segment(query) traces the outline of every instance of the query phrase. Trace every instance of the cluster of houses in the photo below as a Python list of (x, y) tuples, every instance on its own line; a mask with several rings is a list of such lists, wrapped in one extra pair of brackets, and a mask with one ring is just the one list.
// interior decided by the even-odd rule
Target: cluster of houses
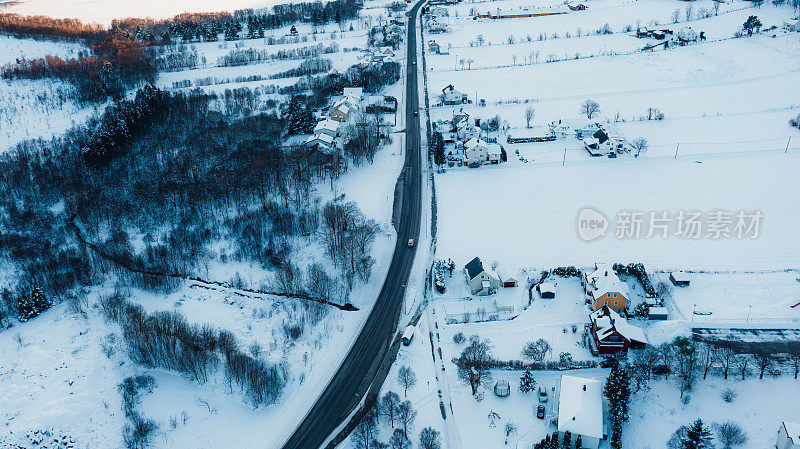
[[(450, 166), (459, 166), (478, 167), (485, 164), (499, 164), (507, 160), (507, 155), (503, 147), (497, 143), (483, 138), (481, 130), (465, 111), (454, 111), (453, 119), (449, 122), (449, 131), (442, 132), (443, 139), (446, 146), (445, 156)], [(444, 98), (455, 98), (461, 94), (450, 85), (443, 89)], [(434, 124), (437, 130), (443, 129), (448, 125), (447, 121), (441, 121)]]
[(324, 116), (314, 127), (313, 134), (306, 139), (305, 145), (325, 151), (335, 147), (336, 138), (340, 137), (340, 129), (342, 125), (350, 120), (357, 111), (384, 113), (396, 112), (397, 106), (397, 100), (393, 97), (380, 95), (364, 96), (363, 88), (357, 87), (344, 88), (342, 97), (335, 101)]
[(445, 6), (429, 5), (425, 11), (424, 20), (425, 29), (431, 34), (438, 34), (447, 32), (450, 28), (447, 24), (447, 18), (449, 14)]

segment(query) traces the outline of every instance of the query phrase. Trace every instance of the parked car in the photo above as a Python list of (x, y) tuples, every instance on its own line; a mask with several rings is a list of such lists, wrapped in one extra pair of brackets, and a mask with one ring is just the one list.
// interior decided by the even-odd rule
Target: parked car
[(545, 406), (543, 405), (538, 405), (536, 415), (538, 419), (544, 419), (545, 417)]
[(600, 367), (605, 368), (612, 368), (618, 365), (619, 363), (617, 359), (611, 358), (604, 358), (599, 364)]
[(539, 387), (538, 395), (538, 399), (540, 403), (546, 403), (548, 400), (548, 394), (546, 388), (542, 387)]
[(668, 366), (664, 364), (659, 364), (661, 365), (656, 365), (652, 368), (652, 372), (655, 374), (666, 374), (670, 372), (670, 368)]

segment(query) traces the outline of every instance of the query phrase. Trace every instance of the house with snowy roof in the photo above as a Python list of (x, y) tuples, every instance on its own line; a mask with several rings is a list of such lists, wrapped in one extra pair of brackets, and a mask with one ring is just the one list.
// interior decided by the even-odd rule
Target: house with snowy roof
[(501, 283), (499, 276), (491, 270), (486, 270), (480, 258), (476, 257), (465, 265), (465, 272), (468, 284), (473, 295), (484, 296), (494, 292), (500, 287)]
[(442, 100), (443, 104), (448, 105), (453, 105), (467, 103), (468, 101), (467, 95), (461, 92), (456, 90), (452, 84), (450, 84), (442, 89)]
[(778, 431), (778, 436), (776, 444), (776, 449), (800, 449), (800, 423), (794, 423), (783, 421)]
[(313, 131), (314, 135), (323, 134), (328, 135), (333, 138), (337, 137), (339, 128), (340, 122), (330, 119), (324, 119), (317, 123)]
[(625, 309), (630, 295), (628, 285), (622, 281), (613, 269), (611, 264), (596, 264), (594, 271), (584, 272), (584, 288), (587, 296), (591, 303), (592, 307), (596, 310), (606, 306), (612, 309), (619, 310)]
[(629, 349), (640, 349), (646, 346), (648, 342), (642, 329), (632, 324), (628, 323), (626, 319), (607, 306), (604, 306), (590, 314), (591, 326), (590, 334), (591, 338), (590, 343), (592, 352), (602, 354), (616, 354), (621, 352), (625, 352)]
[(480, 138), (474, 137), (466, 142), (464, 145), (464, 150), (465, 160), (467, 164), (474, 163), (483, 163), (487, 161), (488, 149), (487, 143)]
[(559, 384), (558, 413), (557, 429), (559, 436), (559, 441), (563, 441), (565, 433), (569, 432), (571, 436), (570, 446), (576, 442), (579, 436), (581, 440), (581, 449), (597, 449), (603, 437), (603, 413), (602, 382), (598, 380), (565, 375), (562, 375)]
[(328, 115), (330, 119), (340, 122), (344, 122), (348, 120), (350, 116), (357, 108), (359, 101), (357, 98), (346, 96), (334, 103), (329, 112)]
[(334, 142), (334, 138), (327, 134), (317, 134), (311, 136), (305, 141), (305, 145), (312, 148), (316, 148), (322, 150), (326, 150), (332, 147)]

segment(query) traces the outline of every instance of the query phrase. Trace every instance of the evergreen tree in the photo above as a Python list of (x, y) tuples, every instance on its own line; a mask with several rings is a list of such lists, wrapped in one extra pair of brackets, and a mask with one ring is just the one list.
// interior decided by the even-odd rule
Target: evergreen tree
[(578, 435), (576, 439), (575, 445), (575, 449), (582, 449), (582, 439), (581, 435)]
[(527, 368), (521, 377), (520, 381), (519, 390), (524, 393), (527, 393), (535, 389), (536, 382), (531, 369)]
[(562, 444), (562, 448), (565, 449), (571, 449), (571, 445), (572, 437), (571, 432), (567, 429), (564, 433)]
[(697, 419), (688, 428), (685, 439), (683, 441), (683, 449), (697, 449), (712, 448), (712, 433), (710, 429), (704, 426), (701, 419)]
[(24, 322), (37, 316), (48, 309), (51, 305), (51, 303), (38, 286), (34, 286), (30, 294), (31, 295), (21, 295), (18, 299), (18, 308), (19, 320)]

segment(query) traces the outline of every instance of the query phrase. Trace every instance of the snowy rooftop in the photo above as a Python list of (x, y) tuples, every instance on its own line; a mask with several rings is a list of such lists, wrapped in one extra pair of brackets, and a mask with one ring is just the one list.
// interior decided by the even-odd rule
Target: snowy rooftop
[(569, 431), (573, 434), (578, 434), (589, 437), (602, 438), (603, 434), (602, 384), (598, 380), (562, 375), (558, 408), (558, 432)]
[(597, 333), (598, 338), (602, 340), (607, 336), (615, 331), (628, 340), (638, 342), (647, 343), (647, 340), (642, 329), (629, 323), (612, 309), (605, 306), (590, 314), (592, 320), (598, 328)]
[(333, 132), (337, 131), (339, 126), (339, 122), (334, 120), (326, 119), (321, 121), (315, 126), (314, 131), (316, 134), (323, 130), (333, 131)]
[(587, 275), (587, 279), (590, 285), (590, 290), (594, 298), (598, 298), (608, 293), (612, 292), (621, 293), (625, 298), (629, 298), (629, 289), (626, 283), (622, 282), (612, 268), (611, 264), (598, 264), (595, 271)]
[(800, 423), (793, 423), (784, 421), (783, 424), (786, 430), (789, 437), (794, 445), (800, 445)]

